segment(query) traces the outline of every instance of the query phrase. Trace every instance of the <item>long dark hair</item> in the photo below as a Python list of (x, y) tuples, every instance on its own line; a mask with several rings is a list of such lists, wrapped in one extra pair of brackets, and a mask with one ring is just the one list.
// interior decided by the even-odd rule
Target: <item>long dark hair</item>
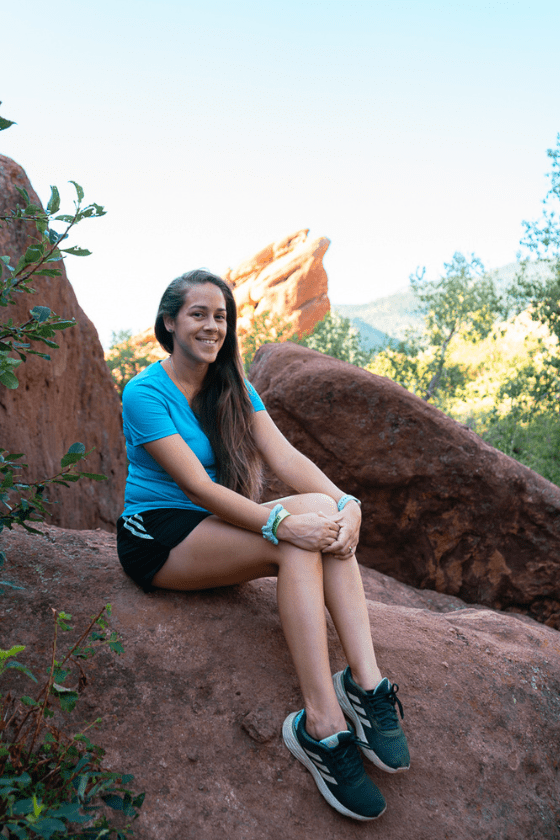
[(172, 281), (162, 296), (155, 323), (155, 336), (165, 351), (171, 354), (173, 350), (173, 335), (166, 327), (164, 321), (165, 316), (174, 320), (185, 302), (187, 292), (195, 285), (213, 284), (223, 292), (226, 306), (227, 334), (215, 362), (210, 364), (201, 389), (194, 398), (192, 407), (213, 449), (217, 470), (217, 482), (247, 497), (257, 500), (262, 488), (262, 462), (251, 432), (253, 409), (247, 390), (237, 338), (237, 307), (230, 287), (224, 280), (204, 269), (198, 269), (186, 273)]

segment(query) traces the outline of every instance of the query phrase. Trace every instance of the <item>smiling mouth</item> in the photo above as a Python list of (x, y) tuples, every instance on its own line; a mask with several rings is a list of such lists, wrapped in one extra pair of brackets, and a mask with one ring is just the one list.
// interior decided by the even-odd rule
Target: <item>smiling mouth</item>
[(198, 338), (199, 341), (208, 345), (213, 345), (217, 344), (218, 340), (219, 339), (208, 339)]

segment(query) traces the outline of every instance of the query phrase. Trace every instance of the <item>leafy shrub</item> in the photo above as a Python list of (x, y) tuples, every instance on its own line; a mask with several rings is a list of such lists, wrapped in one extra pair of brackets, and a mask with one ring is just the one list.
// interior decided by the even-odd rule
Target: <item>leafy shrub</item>
[[(114, 631), (109, 631), (106, 619), (111, 610), (108, 604), (97, 614), (65, 655), (58, 659), (58, 630), (69, 632), (71, 615), (53, 610), (54, 628), (51, 660), (46, 680), (33, 697), (26, 695), (15, 697), (13, 690), (0, 697), (0, 824), (4, 826), (1, 836), (14, 840), (31, 840), (38, 837), (53, 840), (72, 837), (78, 840), (124, 839), (132, 834), (130, 826), (143, 802), (144, 795), (135, 796), (127, 787), (134, 777), (105, 769), (102, 764), (104, 750), (93, 744), (86, 734), (93, 724), (72, 735), (66, 734), (55, 721), (57, 711), (72, 712), (87, 681), (84, 662), (93, 656), (100, 645), (106, 645), (117, 654), (123, 651)], [(25, 649), (17, 645), (7, 650), (0, 650), (0, 677), (14, 671), (22, 672), (37, 684), (37, 679), (25, 665), (13, 658)], [(104, 805), (122, 813), (124, 825), (118, 828), (111, 826)]]

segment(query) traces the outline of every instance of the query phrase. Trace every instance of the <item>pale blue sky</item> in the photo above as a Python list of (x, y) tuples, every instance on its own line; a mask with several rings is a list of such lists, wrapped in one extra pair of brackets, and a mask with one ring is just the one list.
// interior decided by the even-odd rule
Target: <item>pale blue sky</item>
[(523, 220), (537, 217), (546, 190), (547, 152), (560, 130), (560, 3), (556, 0), (390, 1), (271, 2), (208, 0), (204, 3), (152, 0), (63, 0), (54, 5), (25, 0), (2, 8), (2, 115), (19, 124), (0, 134), (0, 152), (21, 162), (44, 202), (52, 182), (71, 200), (68, 178), (82, 183), (88, 199), (106, 205), (107, 217), (81, 225), (73, 242), (92, 249), (93, 257), (68, 260), (67, 271), (81, 303), (107, 345), (112, 330), (145, 328), (152, 323), (162, 289), (177, 275), (201, 264), (220, 274), (272, 241), (304, 227), (333, 241), (325, 259), (332, 303), (363, 303), (403, 287), (418, 265), (435, 277), (456, 250), (476, 253), (490, 269), (515, 260)]

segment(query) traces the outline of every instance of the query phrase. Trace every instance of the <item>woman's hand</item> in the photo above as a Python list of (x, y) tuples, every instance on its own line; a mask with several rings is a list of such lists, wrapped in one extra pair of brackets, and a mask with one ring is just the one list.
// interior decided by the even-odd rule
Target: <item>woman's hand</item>
[(359, 505), (351, 501), (346, 504), (342, 511), (335, 515), (334, 519), (339, 523), (340, 528), (337, 540), (323, 550), (326, 553), (331, 554), (337, 558), (343, 560), (351, 558), (355, 553), (359, 541), (361, 521), (361, 509)]
[(311, 551), (325, 551), (338, 540), (341, 526), (338, 521), (338, 516), (328, 516), (320, 512), (317, 513), (293, 514), (283, 519), (277, 529), (277, 536), (279, 540), (284, 540), (300, 548)]

